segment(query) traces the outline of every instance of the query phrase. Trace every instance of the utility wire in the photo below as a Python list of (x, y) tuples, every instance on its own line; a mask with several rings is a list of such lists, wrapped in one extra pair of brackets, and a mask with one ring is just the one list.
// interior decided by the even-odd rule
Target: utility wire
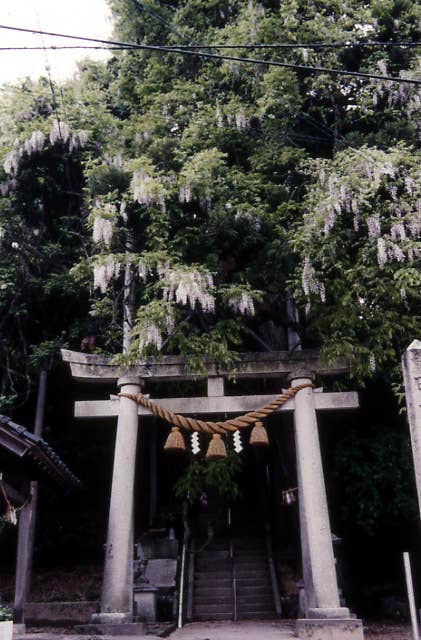
[(324, 73), (335, 75), (341, 75), (410, 84), (421, 85), (421, 80), (360, 72), (343, 70), (317, 66), (312, 66), (295, 64), (276, 61), (272, 61), (236, 56), (231, 56), (209, 53), (202, 51), (193, 51), (176, 47), (165, 47), (157, 45), (135, 44), (96, 38), (78, 36), (67, 34), (37, 30), (19, 27), (14, 27), (7, 25), (0, 25), (0, 29), (5, 29), (9, 30), (29, 33), (40, 34), (76, 40), (129, 47), (133, 49), (175, 53), (197, 56), (209, 59), (230, 61), (280, 67), (309, 72)]
[[(290, 43), (272, 44), (242, 44), (230, 45), (226, 44), (214, 45), (203, 44), (191, 45), (178, 44), (177, 47), (184, 49), (270, 49), (274, 50), (281, 49), (314, 49), (376, 47), (398, 47), (421, 48), (421, 44), (410, 42), (356, 42), (354, 43), (348, 42), (342, 43), (322, 43), (294, 44)], [(113, 50), (133, 49), (137, 45), (127, 44), (122, 44), (117, 46), (97, 45), (69, 45), (65, 46), (57, 45), (50, 45), (43, 47), (17, 46), (0, 47), (0, 51), (15, 50), (61, 49), (90, 49)], [(169, 45), (158, 45), (163, 49), (167, 49)]]

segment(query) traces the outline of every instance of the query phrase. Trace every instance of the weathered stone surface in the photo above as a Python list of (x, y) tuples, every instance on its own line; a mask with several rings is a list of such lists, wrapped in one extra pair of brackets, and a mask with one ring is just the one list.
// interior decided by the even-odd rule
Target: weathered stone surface
[[(119, 414), (117, 428), (108, 527), (103, 585), (101, 601), (101, 614), (123, 614), (132, 613), (133, 601), (132, 595), (133, 583), (133, 529), (134, 507), (133, 503), (137, 436), (138, 432), (138, 418), (136, 405), (127, 398), (121, 398), (119, 405)], [(123, 391), (136, 394), (140, 392), (141, 387), (137, 379), (122, 379), (120, 383)]]
[[(294, 417), (300, 516), (303, 574), (306, 599), (306, 607), (330, 610), (338, 610), (340, 606), (327, 503), (315, 408), (315, 399), (323, 394), (314, 394), (312, 387), (305, 387), (295, 395), (295, 408)], [(311, 383), (311, 376), (291, 380), (291, 386)], [(342, 609), (342, 617), (348, 617), (350, 612), (346, 609)]]
[[(111, 357), (82, 353), (61, 349), (63, 361), (69, 363), (73, 377), (79, 380), (101, 383), (108, 383), (126, 375), (137, 376), (145, 380), (152, 379), (156, 381), (178, 380), (193, 380), (209, 376), (219, 376), (226, 377), (231, 376), (234, 372), (220, 369), (214, 363), (205, 361), (206, 375), (202, 376), (186, 371), (186, 361), (176, 356), (163, 356), (161, 360), (156, 361), (152, 358), (126, 369), (113, 365)], [(320, 359), (318, 350), (310, 349), (291, 353), (287, 351), (244, 353), (236, 364), (234, 371), (237, 378), (248, 377), (276, 377), (303, 369), (314, 371), (322, 375), (335, 375), (347, 372), (349, 368), (346, 359), (338, 359), (335, 363), (328, 365)]]
[(159, 588), (174, 588), (176, 584), (175, 580), (177, 569), (177, 560), (171, 558), (167, 559), (154, 559), (148, 560), (144, 576), (146, 580), (149, 584)]
[[(193, 414), (235, 414), (249, 412), (270, 403), (278, 397), (274, 395), (261, 395), (239, 396), (178, 398), (158, 398), (153, 400), (164, 408), (174, 412), (188, 415)], [(117, 396), (109, 400), (100, 401), (75, 401), (75, 418), (100, 418), (117, 416), (119, 409), (119, 400)], [(358, 395), (356, 392), (339, 392), (333, 393), (327, 392), (325, 393), (315, 393), (314, 400), (316, 410), (333, 410), (354, 409), (359, 407)], [(289, 412), (295, 410), (295, 400), (292, 398), (278, 410), (284, 412)], [(149, 410), (139, 405), (137, 414), (146, 417), (153, 415)]]
[(141, 622), (135, 623), (127, 622), (123, 622), (118, 624), (114, 623), (94, 623), (85, 625), (81, 625), (75, 628), (75, 632), (92, 636), (95, 635), (118, 636), (122, 637), (127, 636), (137, 636), (142, 638), (146, 636), (146, 630), (145, 623)]
[(158, 589), (154, 587), (149, 587), (146, 585), (134, 586), (134, 610), (135, 614), (139, 620), (147, 622), (157, 622), (157, 593)]
[(175, 539), (170, 539), (169, 537), (159, 538), (155, 538), (144, 536), (136, 545), (137, 558), (147, 560), (159, 558), (172, 558), (176, 559), (178, 556), (178, 541)]
[(40, 625), (44, 624), (61, 626), (81, 624), (89, 621), (92, 614), (98, 611), (99, 603), (94, 601), (77, 601), (73, 602), (27, 602), (25, 612), (26, 622), (32, 625)]
[(345, 619), (308, 619), (298, 619), (296, 622), (296, 633), (297, 637), (306, 639), (311, 638), (311, 640), (363, 640), (364, 637), (362, 624), (361, 620), (349, 618)]

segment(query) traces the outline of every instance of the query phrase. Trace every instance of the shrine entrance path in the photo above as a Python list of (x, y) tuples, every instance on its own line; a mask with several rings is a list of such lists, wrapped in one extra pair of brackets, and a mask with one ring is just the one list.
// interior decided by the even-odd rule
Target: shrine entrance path
[(250, 640), (289, 640), (294, 638), (294, 623), (271, 621), (250, 621), (232, 622), (228, 621), (226, 622), (212, 622), (194, 623), (188, 624), (184, 627), (173, 632), (170, 637), (171, 640), (244, 640), (247, 638)]
[[(188, 624), (181, 629), (175, 631), (169, 636), (170, 640), (280, 640), (291, 640), (294, 636), (295, 621), (242, 621), (237, 623), (229, 622), (213, 622)], [(81, 636), (72, 632), (68, 629), (54, 629), (53, 633), (51, 627), (40, 627), (36, 629), (31, 628), (27, 634), (14, 634), (14, 640), (95, 640), (135, 640), (136, 636)], [(383, 623), (376, 623), (370, 622), (364, 625), (364, 634), (365, 640), (412, 640), (411, 628), (409, 624)], [(149, 634), (145, 636), (137, 636), (138, 640), (158, 640), (158, 636)]]

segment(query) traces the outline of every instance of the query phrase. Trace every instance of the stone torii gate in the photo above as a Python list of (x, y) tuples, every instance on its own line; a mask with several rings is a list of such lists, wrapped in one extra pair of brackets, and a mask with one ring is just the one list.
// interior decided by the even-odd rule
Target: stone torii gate
[[(362, 622), (350, 617), (349, 609), (340, 606), (316, 416), (316, 410), (354, 409), (358, 407), (358, 397), (355, 392), (319, 393), (309, 386), (301, 390), (279, 410), (294, 412), (303, 575), (307, 606), (306, 618), (297, 620), (297, 633), (300, 638), (320, 633), (325, 640), (363, 639)], [(75, 402), (75, 416), (81, 418), (99, 418), (117, 416), (117, 426), (101, 606), (101, 611), (95, 621), (101, 623), (126, 623), (132, 621), (133, 561), (134, 479), (137, 437), (139, 422), (152, 413), (127, 397), (112, 396), (109, 400)], [(62, 350), (62, 359), (70, 365), (72, 375), (76, 380), (94, 383), (116, 383), (119, 390), (125, 393), (138, 394), (147, 382), (197, 380), (199, 376), (187, 372), (184, 361), (180, 357), (164, 356), (158, 363), (152, 360), (135, 365), (125, 370), (113, 364), (111, 358), (107, 357)], [(329, 376), (345, 373), (348, 369), (346, 361), (338, 361), (329, 367), (321, 361), (317, 350), (298, 350), (294, 352), (247, 353), (242, 355), (235, 369), (235, 378), (277, 378), (288, 381), (291, 386), (312, 383), (315, 374)], [(212, 363), (205, 363), (207, 378), (207, 397), (158, 399), (154, 401), (176, 413), (191, 414), (239, 414), (254, 410), (274, 400), (276, 395), (224, 396), (224, 379), (233, 373), (219, 369)]]

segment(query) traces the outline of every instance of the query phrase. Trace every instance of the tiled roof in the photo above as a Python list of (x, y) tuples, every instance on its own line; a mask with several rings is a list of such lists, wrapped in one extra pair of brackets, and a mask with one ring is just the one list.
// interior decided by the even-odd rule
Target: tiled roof
[(77, 488), (81, 486), (79, 479), (73, 474), (60, 458), (53, 450), (45, 440), (12, 421), (9, 417), (0, 414), (0, 450), (6, 451), (9, 457), (22, 461), (23, 465), (30, 475), (32, 480), (41, 475), (46, 475), (68, 488)]

